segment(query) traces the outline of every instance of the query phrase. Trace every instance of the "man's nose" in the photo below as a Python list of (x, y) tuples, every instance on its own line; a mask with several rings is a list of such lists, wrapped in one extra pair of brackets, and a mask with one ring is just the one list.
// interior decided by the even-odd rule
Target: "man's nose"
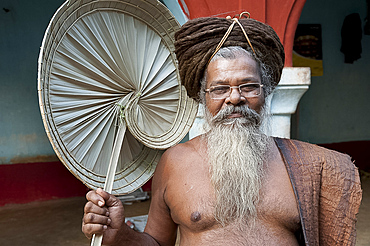
[(230, 103), (234, 105), (239, 105), (237, 104), (244, 103), (246, 100), (246, 98), (240, 94), (239, 88), (235, 86), (230, 88), (230, 96), (225, 99), (226, 104), (227, 103)]

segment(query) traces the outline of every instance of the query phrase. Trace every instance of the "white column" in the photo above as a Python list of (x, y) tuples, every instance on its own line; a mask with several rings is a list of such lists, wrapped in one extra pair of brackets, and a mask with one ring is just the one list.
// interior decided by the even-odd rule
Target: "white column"
[(297, 108), (298, 103), (302, 96), (308, 89), (311, 82), (311, 75), (309, 67), (287, 67), (283, 69), (282, 77), (279, 84), (271, 95), (267, 99), (267, 103), (270, 108), (271, 116), (269, 130), (267, 133), (268, 135), (285, 138), (290, 138), (291, 119), (291, 115), (295, 113)]
[(204, 106), (203, 104), (199, 104), (198, 111), (196, 118), (189, 132), (189, 140), (204, 133), (205, 131), (203, 126), (204, 124), (205, 119), (204, 118)]
[[(271, 115), (267, 132), (268, 135), (286, 138), (290, 138), (291, 115), (295, 112), (299, 101), (303, 95), (308, 89), (311, 82), (311, 77), (310, 68), (306, 67), (284, 67), (281, 79), (278, 85), (270, 96), (266, 98), (267, 105), (270, 109)], [(189, 133), (189, 139), (191, 139), (203, 133), (204, 133), (203, 125), (204, 119), (204, 112), (203, 105), (200, 104), (197, 117)]]

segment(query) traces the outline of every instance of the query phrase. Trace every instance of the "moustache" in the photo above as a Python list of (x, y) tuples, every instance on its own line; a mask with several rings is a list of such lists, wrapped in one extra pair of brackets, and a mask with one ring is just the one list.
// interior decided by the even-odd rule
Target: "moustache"
[[(227, 105), (226, 107), (222, 109), (213, 117), (212, 122), (215, 124), (222, 124), (226, 125), (235, 123), (237, 121), (245, 125), (257, 126), (261, 126), (260, 125), (262, 121), (262, 116), (254, 110), (250, 108), (246, 105), (237, 106), (231, 105)], [(233, 114), (239, 114), (242, 116), (238, 118), (229, 117)]]

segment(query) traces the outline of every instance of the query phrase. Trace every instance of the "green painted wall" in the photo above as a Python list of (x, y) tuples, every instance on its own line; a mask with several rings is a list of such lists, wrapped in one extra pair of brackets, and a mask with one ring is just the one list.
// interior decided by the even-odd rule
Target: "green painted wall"
[(37, 88), (37, 63), (39, 51), (44, 32), (53, 14), (56, 10), (64, 1), (60, 0), (2, 0), (0, 3), (0, 105), (1, 109), (0, 118), (0, 164), (33, 161), (44, 159), (51, 155), (55, 154), (48, 140), (44, 130), (38, 105)]
[(341, 29), (345, 16), (352, 13), (359, 13), (362, 21), (363, 26), (366, 15), (366, 0), (356, 0), (352, 1), (342, 0), (307, 0), (302, 12), (299, 23), (306, 24), (321, 24), (322, 28), (323, 52), (323, 63), (324, 75), (319, 77), (312, 77), (312, 84), (310, 88), (302, 98), (299, 107), (299, 112), (293, 116), (292, 133), (292, 137), (305, 141), (316, 143), (329, 143), (362, 140), (370, 140), (370, 35), (364, 35), (362, 39), (362, 58), (351, 64), (344, 63), (344, 54), (340, 52), (341, 42)]

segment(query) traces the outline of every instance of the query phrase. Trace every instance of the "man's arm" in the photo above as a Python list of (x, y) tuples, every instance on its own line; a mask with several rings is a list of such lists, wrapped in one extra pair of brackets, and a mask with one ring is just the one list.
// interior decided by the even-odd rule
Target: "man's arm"
[(128, 227), (124, 222), (125, 218), (123, 205), (119, 199), (101, 189), (87, 193), (86, 197), (88, 201), (85, 206), (82, 229), (86, 237), (91, 238), (93, 234), (103, 234), (103, 244), (112, 245), (166, 245), (175, 245), (177, 225), (173, 222), (168, 208), (164, 200), (167, 181), (170, 174), (167, 167), (170, 165), (167, 150), (158, 164), (153, 178), (152, 187), (152, 197), (147, 225), (144, 233), (137, 232)]
[(166, 202), (166, 195), (167, 185), (170, 180), (176, 178), (176, 176), (173, 171), (173, 167), (176, 166), (177, 161), (175, 160), (178, 153), (176, 155), (176, 146), (166, 151), (162, 156), (160, 161), (157, 166), (152, 182), (152, 199), (147, 224), (145, 228), (145, 232), (153, 236), (156, 240), (161, 246), (175, 245), (177, 233), (177, 224), (173, 220), (171, 216), (171, 212)]

